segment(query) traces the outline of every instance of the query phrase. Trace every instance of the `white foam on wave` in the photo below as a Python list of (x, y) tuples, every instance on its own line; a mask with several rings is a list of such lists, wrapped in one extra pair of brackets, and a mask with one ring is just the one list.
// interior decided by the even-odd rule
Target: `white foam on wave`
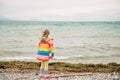
[(68, 59), (70, 57), (66, 56), (62, 56), (58, 57), (60, 56), (55, 56), (55, 59)]
[(83, 55), (77, 55), (73, 56), (55, 56), (55, 59), (63, 59), (61, 60), (65, 59), (68, 59), (76, 57), (83, 57)]
[[(76, 59), (81, 58), (87, 58), (85, 59), (90, 58), (97, 58), (106, 57), (110, 57), (112, 55), (93, 55), (95, 56), (91, 55), (75, 55), (73, 56), (55, 56), (54, 59), (59, 60), (69, 60), (70, 58), (70, 60), (74, 58), (78, 58)], [(5, 57), (0, 57), (0, 61), (12, 61), (16, 60), (25, 61), (35, 61), (36, 59), (34, 55), (34, 57), (28, 56), (7, 56)]]
[[(11, 56), (7, 57), (0, 57), (0, 61), (4, 61), (15, 60), (24, 60), (22, 61), (27, 60), (36, 60), (36, 58), (34, 57), (21, 56)], [(82, 57), (84, 55), (76, 55), (74, 56), (55, 56), (54, 58), (58, 60), (63, 60), (72, 58), (77, 57)]]
[(32, 60), (36, 58), (32, 57), (25, 57), (21, 56), (17, 57), (19, 56), (15, 56), (13, 57), (1, 57), (0, 60), (1, 61), (5, 60), (3, 61), (14, 60)]

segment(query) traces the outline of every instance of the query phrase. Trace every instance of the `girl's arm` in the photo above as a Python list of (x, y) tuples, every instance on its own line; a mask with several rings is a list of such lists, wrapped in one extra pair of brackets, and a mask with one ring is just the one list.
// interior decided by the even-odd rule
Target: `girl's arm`
[(54, 56), (54, 49), (53, 40), (49, 40), (49, 42), (48, 42), (50, 47), (51, 55), (53, 58)]

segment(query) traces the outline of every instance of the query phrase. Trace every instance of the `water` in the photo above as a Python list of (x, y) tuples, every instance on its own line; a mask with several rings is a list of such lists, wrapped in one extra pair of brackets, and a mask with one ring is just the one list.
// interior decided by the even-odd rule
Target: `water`
[(48, 29), (50, 30), (50, 37), (54, 38), (55, 54), (55, 60), (51, 60), (54, 62), (55, 61), (62, 61), (74, 63), (102, 63), (115, 62), (120, 63), (120, 22), (50, 22), (30, 21), (0, 21), (0, 61), (20, 60), (29, 61), (36, 61), (35, 58), (37, 50), (37, 45), (39, 41), (39, 36), (42, 35), (42, 31), (47, 28)]

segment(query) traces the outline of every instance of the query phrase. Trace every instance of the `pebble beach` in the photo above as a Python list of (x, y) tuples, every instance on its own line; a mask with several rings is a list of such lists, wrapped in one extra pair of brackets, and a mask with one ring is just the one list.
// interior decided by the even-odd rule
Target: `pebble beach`
[(64, 77), (60, 77), (55, 79), (55, 78), (49, 80), (120, 80), (120, 75), (117, 74), (117, 73), (113, 75), (109, 73), (110, 74), (97, 73), (93, 73), (92, 75), (80, 76), (76, 76)]
[[(45, 79), (48, 80), (120, 80), (120, 74), (118, 73), (112, 72), (114, 73), (94, 73), (90, 75), (82, 76), (75, 76), (63, 77), (55, 78)], [(36, 75), (36, 72), (22, 73), (14, 73), (16, 72), (12, 73), (8, 73), (4, 72), (6, 73), (0, 73), (0, 80), (46, 80), (44, 79), (40, 79), (38, 75)], [(56, 76), (60, 74), (58, 74), (51, 74), (51, 76)]]

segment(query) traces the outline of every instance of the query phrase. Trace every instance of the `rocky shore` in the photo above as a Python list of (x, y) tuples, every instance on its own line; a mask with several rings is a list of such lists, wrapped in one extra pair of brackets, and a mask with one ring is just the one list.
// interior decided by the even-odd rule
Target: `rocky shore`
[[(114, 73), (94, 73), (90, 75), (82, 76), (72, 76), (66, 77), (68, 76), (65, 77), (51, 78), (48, 80), (120, 80), (120, 74), (118, 73), (112, 72)], [(14, 72), (10, 73), (5, 73), (7, 72), (3, 73), (0, 73), (0, 80), (43, 80), (45, 79), (40, 79), (38, 75), (36, 75), (36, 72), (32, 72), (26, 73), (27, 72), (23, 73), (18, 73), (16, 72), (12, 73)], [(58, 74), (52, 73), (51, 76), (56, 76), (61, 74)]]
[[(106, 64), (80, 64), (82, 63), (77, 64), (73, 64), (61, 62), (58, 62), (54, 63), (50, 63), (49, 66), (49, 71), (52, 77), (53, 76), (58, 76), (62, 75), (71, 74), (71, 73), (73, 74), (77, 73), (78, 74), (90, 72), (93, 74), (81, 76), (75, 75), (53, 78), (48, 79), (51, 80), (120, 80), (120, 64), (118, 64), (114, 62)], [(38, 75), (38, 72), (40, 64), (39, 64), (36, 62), (27, 62), (17, 61), (13, 61), (11, 62), (0, 62), (0, 80), (43, 80), (45, 79), (40, 79)]]

